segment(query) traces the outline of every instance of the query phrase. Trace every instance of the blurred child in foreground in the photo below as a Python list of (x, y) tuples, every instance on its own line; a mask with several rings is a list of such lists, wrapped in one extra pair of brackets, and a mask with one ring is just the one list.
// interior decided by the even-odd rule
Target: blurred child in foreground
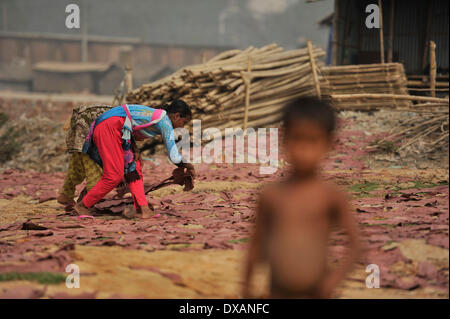
[[(324, 182), (319, 175), (319, 165), (331, 148), (336, 124), (336, 117), (333, 109), (327, 102), (312, 98), (300, 98), (285, 106), (283, 119), (284, 129), (284, 146), (291, 171), (287, 179), (265, 188), (259, 196), (255, 230), (250, 246), (245, 271), (243, 298), (251, 298), (250, 283), (256, 263), (267, 261), (270, 269), (270, 298), (331, 298), (334, 290), (351, 268), (359, 254), (359, 237), (357, 225), (352, 215), (352, 210), (346, 194), (341, 192), (335, 187)], [(335, 224), (347, 231), (349, 238), (348, 253), (337, 268), (331, 269), (327, 263), (329, 252), (329, 238)]]

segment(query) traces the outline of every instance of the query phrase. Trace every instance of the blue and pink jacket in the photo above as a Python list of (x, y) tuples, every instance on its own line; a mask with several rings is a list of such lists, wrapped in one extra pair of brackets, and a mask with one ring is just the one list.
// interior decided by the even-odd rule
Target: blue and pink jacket
[(83, 152), (88, 154), (95, 162), (102, 166), (101, 159), (92, 140), (92, 135), (96, 126), (103, 121), (111, 117), (118, 116), (126, 118), (122, 131), (123, 146), (125, 154), (125, 174), (135, 170), (135, 166), (133, 162), (133, 157), (129, 146), (132, 133), (133, 134), (146, 138), (154, 137), (158, 135), (162, 136), (164, 144), (170, 159), (176, 165), (180, 164), (183, 160), (182, 156), (180, 155), (176, 146), (173, 126), (165, 110), (151, 108), (147, 106), (135, 104), (123, 105), (113, 108), (100, 115), (92, 124), (88, 135), (83, 146)]

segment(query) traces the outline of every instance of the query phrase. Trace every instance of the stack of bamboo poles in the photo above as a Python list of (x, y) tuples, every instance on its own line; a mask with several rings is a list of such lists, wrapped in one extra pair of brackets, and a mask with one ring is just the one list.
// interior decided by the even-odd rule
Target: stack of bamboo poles
[[(356, 94), (335, 94), (331, 95), (331, 100), (334, 105), (338, 104), (342, 105), (341, 109), (349, 108), (356, 109), (371, 109), (386, 106), (393, 110), (414, 110), (415, 108), (426, 107), (433, 107), (448, 106), (449, 102), (449, 98), (440, 98), (432, 97), (416, 96), (405, 94), (368, 93), (358, 93)], [(365, 102), (364, 106), (357, 104), (355, 107), (352, 103), (354, 101), (359, 101), (359, 103)]]
[(404, 70), (403, 65), (399, 63), (386, 63), (384, 64), (352, 65), (342, 66), (329, 66), (321, 68), (321, 89), (324, 95), (328, 95), (332, 97), (332, 103), (338, 109), (373, 109), (381, 107), (407, 107), (411, 103), (407, 100), (400, 100), (396, 99), (391, 96), (379, 96), (375, 98), (367, 98), (359, 94), (384, 94), (403, 95), (407, 94), (407, 81)]
[(420, 143), (425, 146), (421, 151), (427, 153), (432, 152), (439, 148), (448, 148), (449, 142), (449, 104), (447, 99), (447, 103), (426, 103), (416, 104), (413, 109), (396, 109), (396, 111), (411, 111), (418, 114), (405, 121), (391, 131), (388, 136), (378, 141), (373, 145), (369, 146), (368, 149), (376, 149), (380, 150), (395, 149), (401, 151), (412, 145)]
[(260, 48), (249, 47), (245, 50), (232, 50), (223, 52), (203, 64), (187, 66), (177, 71), (173, 74), (155, 82), (144, 85), (128, 94), (127, 103), (137, 103), (154, 107), (159, 107), (176, 99), (182, 99), (193, 108), (194, 118), (202, 120), (202, 128), (215, 127), (222, 130), (226, 127), (255, 127), (266, 126), (279, 121), (281, 109), (285, 103), (299, 96), (312, 95), (321, 95), (316, 91), (319, 84), (316, 75), (317, 68), (321, 66), (321, 62), (316, 59), (325, 55), (323, 50), (310, 44), (308, 48), (285, 51), (274, 43)]
[[(407, 84), (409, 92), (431, 92), (431, 87), (430, 89), (431, 84), (430, 77), (426, 75), (408, 75), (408, 79)], [(448, 94), (449, 90), (449, 75), (436, 75), (435, 91), (439, 94)]]

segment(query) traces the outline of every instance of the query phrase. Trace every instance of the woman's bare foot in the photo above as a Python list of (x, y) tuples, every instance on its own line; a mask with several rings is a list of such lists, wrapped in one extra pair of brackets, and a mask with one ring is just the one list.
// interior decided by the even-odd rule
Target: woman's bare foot
[(141, 218), (144, 219), (152, 218), (155, 214), (156, 213), (147, 206), (143, 206), (141, 207), (140, 208), (141, 214)]

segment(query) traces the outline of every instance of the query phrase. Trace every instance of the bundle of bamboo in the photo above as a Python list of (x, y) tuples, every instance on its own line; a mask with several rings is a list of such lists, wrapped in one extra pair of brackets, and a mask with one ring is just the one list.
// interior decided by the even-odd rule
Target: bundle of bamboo
[(401, 95), (408, 94), (406, 86), (407, 82), (404, 70), (403, 65), (399, 63), (386, 63), (384, 64), (352, 65), (342, 66), (329, 66), (321, 68), (321, 87), (324, 95), (335, 96), (345, 94), (346, 98), (332, 98), (333, 105), (338, 109), (372, 109), (380, 107), (408, 107), (411, 103), (407, 100), (401, 100), (395, 99), (390, 96), (379, 96), (375, 99), (369, 99), (357, 95), (362, 93), (379, 94), (377, 93)]
[(203, 64), (187, 66), (177, 71), (173, 74), (158, 81), (144, 85), (128, 94), (127, 103), (137, 103), (157, 107), (176, 99), (182, 99), (192, 106), (195, 118), (202, 119), (202, 128), (213, 127), (221, 129), (236, 126), (253, 127), (266, 126), (279, 121), (282, 105), (297, 97), (307, 95), (317, 95), (318, 81), (316, 75), (317, 68), (323, 64), (317, 58), (326, 55), (322, 49), (310, 45), (306, 48), (286, 51), (274, 44), (270, 44), (261, 48), (250, 47), (245, 50), (232, 50), (223, 52)]
[[(427, 93), (431, 91), (431, 84), (430, 77), (426, 75), (408, 75), (408, 79), (407, 84), (409, 92), (423, 92)], [(440, 95), (448, 95), (449, 89), (449, 75), (437, 75), (435, 83), (435, 91)]]
[[(416, 96), (405, 94), (368, 93), (359, 93), (357, 94), (337, 94), (331, 95), (331, 100), (334, 105), (341, 105), (342, 109), (351, 107), (354, 109), (370, 109), (387, 106), (394, 110), (397, 109), (411, 109), (417, 105), (420, 106), (429, 106), (430, 108), (434, 106), (448, 106), (449, 100), (448, 98), (438, 98), (432, 97)], [(413, 101), (419, 103), (415, 105), (412, 104)]]

